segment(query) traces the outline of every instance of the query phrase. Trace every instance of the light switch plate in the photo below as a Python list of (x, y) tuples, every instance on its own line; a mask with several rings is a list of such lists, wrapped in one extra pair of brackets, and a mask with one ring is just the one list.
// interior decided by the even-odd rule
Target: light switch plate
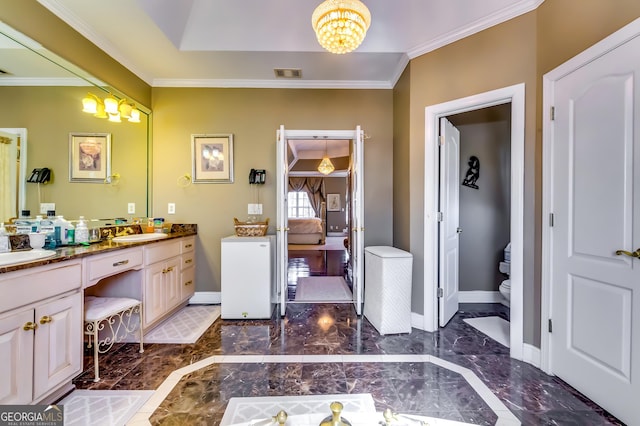
[(168, 214), (175, 214), (175, 207), (176, 209), (175, 203), (168, 203)]
[(248, 204), (248, 214), (255, 214), (259, 215), (262, 214), (262, 204)]
[(129, 214), (135, 214), (135, 203), (128, 203), (127, 208), (128, 215)]
[(46, 215), (49, 210), (55, 210), (55, 203), (40, 203), (40, 214), (42, 214)]

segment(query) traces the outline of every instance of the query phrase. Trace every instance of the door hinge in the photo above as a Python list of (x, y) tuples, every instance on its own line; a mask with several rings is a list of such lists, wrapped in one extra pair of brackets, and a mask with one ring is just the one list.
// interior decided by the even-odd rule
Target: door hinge
[(445, 144), (445, 137), (444, 135), (440, 135), (439, 138), (439, 145), (442, 146)]
[(553, 328), (552, 323), (552, 319), (548, 319), (548, 332), (551, 333)]
[(555, 214), (551, 213), (549, 215), (549, 226), (552, 227), (554, 226), (554, 215)]
[(437, 296), (438, 298), (442, 298), (444, 296), (444, 292), (442, 287), (439, 287), (437, 291)]
[(551, 121), (554, 121), (555, 119), (555, 108), (556, 107), (552, 106), (550, 108), (550, 117)]
[(437, 222), (442, 222), (443, 220), (443, 212), (437, 212)]

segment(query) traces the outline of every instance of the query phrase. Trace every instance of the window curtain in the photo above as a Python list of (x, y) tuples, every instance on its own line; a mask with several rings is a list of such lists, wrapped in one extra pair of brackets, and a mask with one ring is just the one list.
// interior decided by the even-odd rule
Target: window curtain
[(289, 177), (289, 189), (292, 191), (305, 191), (308, 197), (316, 217), (321, 217), (321, 211), (320, 211), (322, 204), (325, 200), (325, 187), (323, 178), (303, 177)]

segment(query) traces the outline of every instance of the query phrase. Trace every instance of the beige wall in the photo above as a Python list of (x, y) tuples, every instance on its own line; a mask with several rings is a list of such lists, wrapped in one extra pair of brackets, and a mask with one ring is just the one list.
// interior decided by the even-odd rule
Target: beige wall
[[(409, 166), (410, 150), (410, 112), (411, 88), (410, 84), (411, 72), (411, 64), (409, 64), (394, 87), (393, 96), (393, 119), (394, 123), (393, 134), (394, 141), (393, 148), (393, 215), (394, 219), (393, 230), (393, 246), (410, 252), (411, 237), (410, 216), (410, 170)], [(413, 312), (421, 312), (421, 308), (412, 305)]]
[[(276, 131), (282, 123), (287, 129), (318, 130), (351, 130), (360, 124), (370, 138), (365, 141), (364, 155), (365, 183), (365, 245), (390, 245), (392, 241), (392, 99), (392, 90), (201, 89), (176, 88), (154, 88), (152, 107), (154, 114), (153, 130), (154, 138), (153, 154), (154, 176), (153, 212), (155, 216), (166, 216), (168, 202), (176, 202), (176, 215), (168, 220), (198, 224), (197, 291), (220, 291), (220, 238), (233, 234), (233, 217), (243, 220), (247, 218), (247, 206), (254, 198), (248, 179), (250, 168), (258, 168), (267, 170), (266, 184), (259, 189), (260, 201), (263, 205), (263, 217), (268, 217), (273, 225), (276, 219), (276, 171), (275, 167)], [(191, 171), (191, 134), (209, 134), (230, 133), (234, 135), (234, 166), (235, 182), (231, 184), (193, 184), (185, 188), (177, 186), (177, 178)]]
[[(410, 138), (395, 137), (394, 152), (399, 153), (410, 150), (409, 160), (410, 172), (408, 176), (395, 172), (394, 188), (409, 187), (410, 221), (394, 220), (395, 234), (411, 235), (410, 249), (418, 266), (414, 266), (413, 312), (422, 312), (424, 275), (422, 265), (423, 260), (424, 144), (424, 110), (427, 106), (522, 82), (526, 84), (524, 207), (524, 342), (540, 347), (541, 236), (542, 232), (541, 208), (542, 200), (541, 179), (542, 75), (636, 18), (640, 15), (640, 3), (635, 0), (608, 1), (604, 0), (546, 0), (537, 10), (524, 15), (412, 60), (410, 66)], [(395, 110), (394, 135), (402, 135), (404, 130), (396, 126), (407, 126)], [(396, 105), (407, 104), (400, 96), (404, 93), (396, 87)]]
[[(52, 182), (40, 186), (40, 192), (36, 183), (26, 183), (27, 197), (26, 208), (31, 210), (32, 217), (39, 213), (39, 201), (56, 203), (56, 212), (68, 219), (77, 219), (81, 214), (88, 218), (128, 217), (127, 203), (136, 202), (138, 216), (146, 216), (147, 191), (146, 166), (148, 124), (146, 120), (146, 114), (142, 114), (141, 123), (112, 123), (82, 112), (81, 100), (87, 93), (87, 87), (14, 87), (0, 86), (0, 99), (11, 102), (0, 102), (0, 128), (27, 128), (27, 178), (31, 169), (45, 167), (52, 169)], [(121, 178), (117, 185), (105, 185), (101, 183), (91, 183), (69, 182), (69, 133), (109, 133), (112, 140), (111, 159), (112, 173), (119, 173)]]

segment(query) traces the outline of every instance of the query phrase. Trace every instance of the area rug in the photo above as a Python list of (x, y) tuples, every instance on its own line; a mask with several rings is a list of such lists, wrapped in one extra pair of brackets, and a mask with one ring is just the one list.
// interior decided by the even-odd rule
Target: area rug
[(488, 316), (486, 317), (470, 318), (462, 320), (465, 322), (496, 341), (501, 344), (507, 347), (510, 347), (510, 323), (502, 318), (497, 316)]
[(220, 315), (220, 305), (188, 305), (164, 321), (150, 332), (144, 336), (144, 343), (185, 344), (191, 344), (195, 342)]
[(295, 302), (343, 302), (352, 300), (352, 294), (344, 278), (340, 276), (321, 276), (319, 277), (302, 277), (298, 279), (296, 289)]
[(57, 404), (64, 406), (64, 426), (84, 426), (88, 425), (97, 426), (125, 425), (154, 393), (154, 391), (126, 390), (75, 390)]
[(320, 395), (286, 396), (230, 398), (223, 417), (220, 426), (226, 426), (251, 422), (250, 424), (276, 424), (268, 421), (282, 409), (290, 416), (312, 413), (321, 413), (332, 414), (329, 407), (332, 402), (337, 401), (343, 404), (343, 413), (353, 413), (372, 414), (376, 412), (374, 400), (370, 394), (346, 394), (342, 395)]

